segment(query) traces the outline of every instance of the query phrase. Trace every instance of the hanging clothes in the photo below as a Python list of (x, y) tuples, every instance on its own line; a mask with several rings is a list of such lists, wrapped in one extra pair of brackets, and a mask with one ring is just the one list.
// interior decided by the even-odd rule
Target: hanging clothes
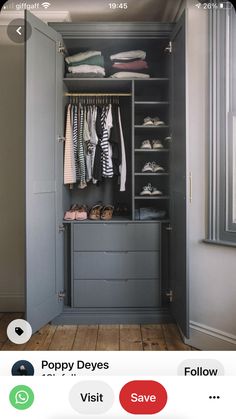
[(84, 189), (87, 185), (86, 180), (86, 169), (85, 162), (84, 143), (83, 135), (84, 133), (84, 109), (81, 105), (79, 108), (80, 120), (79, 134), (78, 143), (78, 151), (79, 171), (79, 182), (78, 186), (80, 189)]
[(75, 159), (73, 145), (72, 123), (71, 112), (71, 104), (69, 104), (67, 108), (66, 121), (65, 141), (64, 158), (64, 184), (71, 184), (76, 183), (76, 176)]
[(67, 106), (66, 119), (66, 125), (64, 161), (64, 184), (71, 184), (77, 183), (80, 189), (85, 189), (90, 182), (96, 184), (107, 178), (119, 177), (120, 191), (125, 191), (126, 175), (126, 162), (125, 145), (121, 120), (120, 107), (116, 104), (102, 105), (80, 104), (70, 104)]

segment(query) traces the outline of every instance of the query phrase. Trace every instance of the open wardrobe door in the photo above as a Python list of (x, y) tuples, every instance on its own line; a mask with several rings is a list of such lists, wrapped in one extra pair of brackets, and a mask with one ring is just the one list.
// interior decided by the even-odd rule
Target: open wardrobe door
[[(57, 316), (62, 311), (63, 303), (60, 298), (60, 293), (63, 289), (63, 234), (61, 225), (63, 218), (62, 196), (63, 174), (63, 145), (58, 140), (58, 136), (62, 134), (63, 117), (62, 112), (62, 104), (63, 56), (59, 51), (59, 44), (62, 38), (58, 33), (31, 14), (26, 12), (26, 19), (33, 33), (25, 43), (26, 52), (26, 180), (26, 319), (31, 325), (34, 332)], [(25, 33), (28, 35), (29, 26)]]
[(170, 215), (171, 222), (170, 241), (170, 285), (172, 293), (171, 311), (174, 318), (184, 336), (188, 338), (189, 330), (188, 293), (187, 268), (187, 220), (186, 197), (186, 82), (185, 27), (185, 15), (182, 15), (174, 30), (172, 37), (171, 68), (171, 76), (172, 80), (171, 97), (172, 108), (171, 113), (172, 137), (170, 159), (170, 188), (171, 192)]

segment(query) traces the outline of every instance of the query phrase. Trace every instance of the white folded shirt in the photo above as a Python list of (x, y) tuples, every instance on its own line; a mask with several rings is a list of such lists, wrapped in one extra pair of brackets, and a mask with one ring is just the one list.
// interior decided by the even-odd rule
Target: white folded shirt
[(94, 65), (79, 65), (77, 66), (70, 66), (68, 67), (68, 71), (72, 73), (90, 73), (101, 74), (105, 76), (105, 71), (103, 67)]
[(114, 78), (140, 78), (145, 79), (150, 78), (150, 75), (148, 74), (132, 72), (127, 72), (121, 71), (123, 72), (119, 72), (115, 73), (111, 76), (109, 77)]
[(101, 51), (85, 51), (87, 52), (78, 53), (76, 54), (65, 58), (65, 60), (68, 64), (74, 62), (79, 62), (87, 59), (94, 56), (101, 56)]
[(128, 51), (115, 54), (110, 56), (110, 59), (113, 60), (122, 60), (139, 59), (145, 59), (146, 57), (146, 52), (141, 50), (131, 50), (133, 51)]

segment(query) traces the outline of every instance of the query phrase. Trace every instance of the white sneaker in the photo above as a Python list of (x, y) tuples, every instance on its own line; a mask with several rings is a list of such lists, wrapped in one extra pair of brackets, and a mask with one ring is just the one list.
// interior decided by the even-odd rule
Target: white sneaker
[(144, 186), (142, 191), (140, 192), (140, 196), (150, 196), (152, 195), (152, 191), (153, 189), (151, 184), (149, 183), (148, 185)]
[(152, 148), (155, 149), (163, 149), (163, 145), (159, 139), (155, 140), (152, 140)]
[(159, 196), (163, 195), (163, 192), (159, 190), (156, 189), (158, 188), (152, 187), (152, 190), (151, 195), (154, 196)]
[(144, 140), (144, 142), (143, 140), (140, 148), (143, 149), (152, 149), (152, 146), (150, 140)]
[(142, 172), (151, 172), (152, 174), (153, 170), (153, 163), (149, 162), (147, 162), (142, 169)]
[(153, 162), (151, 163), (152, 171), (153, 173), (162, 172), (166, 171), (165, 170), (164, 168), (159, 165), (155, 162)]

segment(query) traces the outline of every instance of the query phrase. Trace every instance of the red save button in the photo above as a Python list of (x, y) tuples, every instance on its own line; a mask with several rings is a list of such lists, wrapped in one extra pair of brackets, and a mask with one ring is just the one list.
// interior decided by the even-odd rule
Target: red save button
[(123, 409), (132, 414), (154, 414), (160, 412), (165, 406), (167, 402), (167, 393), (164, 387), (159, 383), (155, 381), (147, 380), (141, 380), (137, 381), (131, 381), (124, 385), (120, 392), (119, 399)]

